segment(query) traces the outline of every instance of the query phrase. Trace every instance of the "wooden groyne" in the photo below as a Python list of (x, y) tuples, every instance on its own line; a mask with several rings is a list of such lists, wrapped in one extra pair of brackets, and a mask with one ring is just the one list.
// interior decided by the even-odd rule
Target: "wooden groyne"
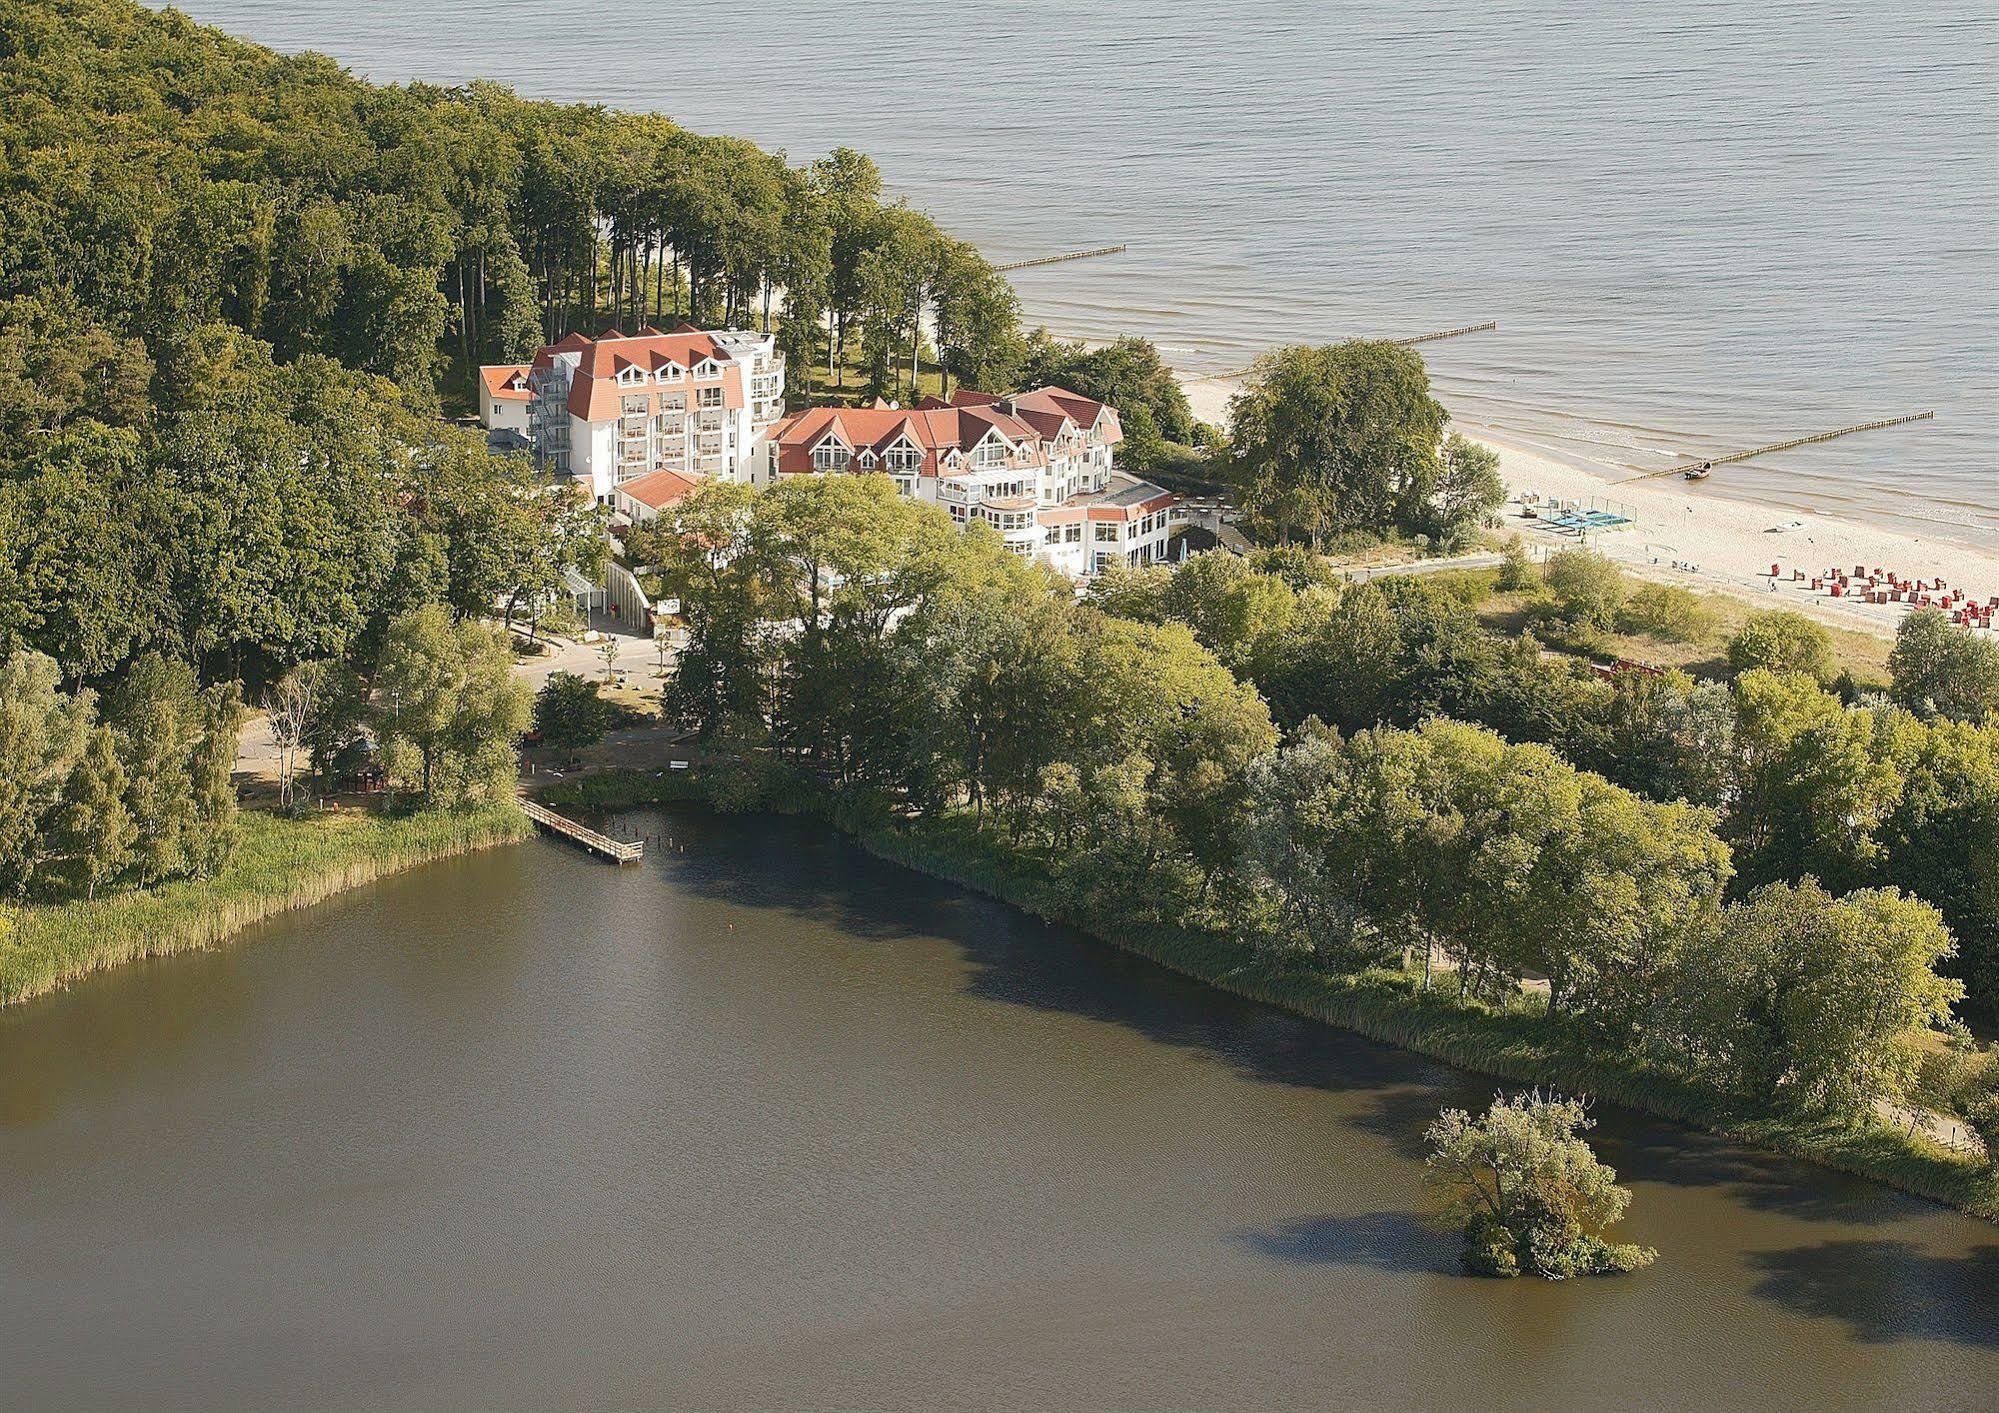
[(1409, 346), (1441, 340), (1479, 332), (1496, 331), (1498, 327), (1496, 320), (1481, 323), (1435, 331), (1411, 337), (1395, 339), (1389, 341), (1401, 346)]
[[(1383, 341), (1400, 346), (1412, 346), (1480, 332), (1495, 331), (1498, 327), (1497, 321), (1487, 321), (1480, 323), (1439, 330), (1408, 337), (1389, 339)], [(1248, 376), (1255, 368), (1251, 366), (1211, 375), (1215, 380), (1237, 380)]]
[(1692, 459), (1683, 464), (1629, 478), (1635, 481), (1699, 470), (1705, 471), (1721, 465), (1744, 461), (1754, 457), (1827, 441), (1858, 433), (1889, 428), (1935, 418), (1932, 409), (1784, 440), (1750, 449), (1706, 458)]
[(627, 843), (593, 830), (530, 799), (522, 798), (521, 808), (533, 822), (545, 830), (563, 837), (593, 853), (620, 864), (640, 862), (644, 852), (644, 841)]
[(1113, 245), (1001, 264), (994, 267), (998, 272), (1005, 273), (1079, 260), (1111, 255), (1125, 252), (1128, 247), (1123, 243)]

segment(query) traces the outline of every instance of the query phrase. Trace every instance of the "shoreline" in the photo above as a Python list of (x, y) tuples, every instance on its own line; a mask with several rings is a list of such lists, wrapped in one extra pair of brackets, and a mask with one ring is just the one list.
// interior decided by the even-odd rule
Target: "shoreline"
[[(1884, 524), (1810, 512), (1693, 489), (1676, 475), (1633, 481), (1614, 467), (1532, 446), (1474, 421), (1453, 422), (1453, 427), (1497, 451), (1510, 498), (1502, 513), (1503, 529), (1548, 552), (1579, 543), (1521, 515), (1521, 493), (1597, 506), (1631, 518), (1630, 526), (1589, 536), (1589, 547), (1643, 577), (1731, 595), (1765, 608), (1790, 608), (1832, 625), (1892, 638), (1909, 605), (1874, 605), (1809, 591), (1809, 577), (1836, 566), (1849, 573), (1857, 566), (1891, 570), (1907, 579), (1942, 580), (1981, 603), (1999, 594), (1999, 553), (1974, 544), (1916, 534)], [(1219, 424), (1237, 384), (1209, 377), (1180, 380), (1198, 418)], [(1776, 562), (1783, 572), (1774, 593), (1769, 569)], [(1802, 585), (1790, 581), (1794, 567), (1808, 576)]]
[[(1522, 1016), (1494, 1015), (1456, 1006), (1442, 993), (1413, 992), (1411, 978), (1368, 973), (1349, 978), (1294, 972), (1257, 961), (1226, 940), (1163, 924), (1110, 924), (1078, 914), (1059, 891), (971, 836), (967, 820), (867, 827), (841, 821), (819, 799), (799, 799), (780, 805), (776, 812), (814, 815), (876, 857), (995, 900), (1213, 988), (1478, 1074), (1520, 1084), (1552, 1084), (1791, 1158), (1848, 1173), (1999, 1224), (1999, 1171), (1879, 1121), (1844, 1124), (1740, 1109), (1671, 1075), (1575, 1053)], [(699, 779), (613, 771), (572, 780), (549, 791), (563, 803), (611, 812), (690, 805), (711, 808)]]
[(177, 880), (153, 889), (110, 894), (94, 900), (42, 905), (1, 906), (0, 959), (0, 1010), (64, 988), (95, 973), (133, 961), (213, 948), (250, 926), (427, 863), (521, 840), (534, 833), (525, 813), (509, 806), (495, 806), (468, 813), (394, 818), (358, 813), (295, 821), (248, 810), (241, 816), (243, 835), (231, 860), (214, 878)]

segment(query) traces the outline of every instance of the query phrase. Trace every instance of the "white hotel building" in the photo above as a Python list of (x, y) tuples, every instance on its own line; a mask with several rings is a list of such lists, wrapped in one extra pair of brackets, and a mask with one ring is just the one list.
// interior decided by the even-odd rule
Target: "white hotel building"
[(768, 462), (764, 439), (783, 411), (784, 361), (771, 336), (749, 331), (703, 331), (684, 325), (668, 334), (647, 328), (630, 337), (613, 330), (594, 340), (576, 332), (540, 350), (529, 366), (498, 365), (481, 368), (482, 417), (490, 428), (516, 401), (524, 379), (526, 391), (526, 430), (539, 463), (582, 481), (601, 504), (613, 504), (618, 485), (662, 470), (697, 479), (750, 479)]
[(992, 525), (1014, 554), (1045, 560), (1075, 579), (1096, 574), (1115, 559), (1138, 565), (1166, 559), (1177, 495), (1114, 469), (1114, 449), (1123, 436), (1114, 407), (1050, 386), (1010, 397), (963, 391), (946, 403), (931, 398), (913, 408), (816, 408), (788, 416), (769, 432), (772, 467), (777, 476), (840, 473), (889, 475), (903, 494), (942, 506), (962, 528), (976, 520)]

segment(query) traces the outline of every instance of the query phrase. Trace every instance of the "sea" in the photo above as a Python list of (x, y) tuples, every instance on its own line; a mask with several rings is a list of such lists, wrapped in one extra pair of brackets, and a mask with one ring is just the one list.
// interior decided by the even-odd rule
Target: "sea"
[(1143, 0), (900, 0), (894, 5), (795, 0), (598, 0), (570, 7), (523, 0), (183, 0), (193, 17), (283, 50), (318, 49), (375, 81), (500, 79), (525, 95), (663, 112), (694, 130), (747, 136), (803, 162), (842, 144), (871, 153), (896, 191), (1001, 262), (1124, 243), (1124, 253), (1023, 271), (1014, 278), (1028, 316), (1061, 335), (1094, 339), (1139, 332), (1187, 374), (1232, 371), (1271, 347), (1498, 322), (1496, 330), (1422, 345), (1440, 396), (1459, 420), (1520, 444), (1632, 474), (1862, 422), (1933, 410), (1935, 418), (1720, 468), (1703, 492), (1888, 523), (1921, 535), (1999, 546), (1999, 8), (1925, 0), (1853, 4), (1806, 0), (1237, 0), (1224, 5)]

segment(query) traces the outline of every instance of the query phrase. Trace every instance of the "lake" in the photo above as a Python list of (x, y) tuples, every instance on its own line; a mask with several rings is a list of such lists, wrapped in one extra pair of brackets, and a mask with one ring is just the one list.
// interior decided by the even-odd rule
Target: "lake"
[(1424, 346), (1443, 397), (1460, 419), (1526, 445), (1643, 470), (1923, 409), (1937, 420), (1731, 466), (1720, 489), (1796, 508), (1894, 521), (1901, 528), (1999, 547), (1999, 14), (1952, 0), (1870, 5), (1800, 0), (1691, 0), (1665, 7), (1600, 1), (1248, 0), (1222, 7), (1125, 0), (1078, 7), (1058, 0), (909, 0), (887, 9), (815, 1), (611, 0), (556, 15), (532, 0), (186, 0), (195, 17), (287, 50), (319, 48), (377, 81), (502, 79), (529, 95), (664, 112), (698, 130), (746, 135), (804, 161), (842, 143), (874, 154), (895, 189), (1001, 261), (1127, 242), (1127, 255), (1021, 272), (1016, 281), (1029, 315), (1070, 336), (1150, 335), (1184, 371), (1233, 370), (1274, 344), (1418, 333), (1498, 319), (1500, 331)]
[(1459, 1276), (1455, 1240), (1421, 1220), (1420, 1129), (1443, 1105), (1482, 1105), (1491, 1082), (1222, 995), (998, 904), (881, 863), (811, 822), (637, 814), (615, 824), (669, 839), (643, 867), (619, 871), (545, 840), (428, 867), (256, 929), (225, 951), (127, 967), (0, 1014), (0, 1334), (7, 1408), (993, 1407), (1987, 1407), (1999, 1377), (1999, 1234), (1990, 1226), (1870, 1185), (1627, 1114), (1601, 1112), (1600, 1150), (1636, 1191), (1627, 1237), (1661, 1248), (1659, 1265), (1627, 1279), (1557, 1285)]

